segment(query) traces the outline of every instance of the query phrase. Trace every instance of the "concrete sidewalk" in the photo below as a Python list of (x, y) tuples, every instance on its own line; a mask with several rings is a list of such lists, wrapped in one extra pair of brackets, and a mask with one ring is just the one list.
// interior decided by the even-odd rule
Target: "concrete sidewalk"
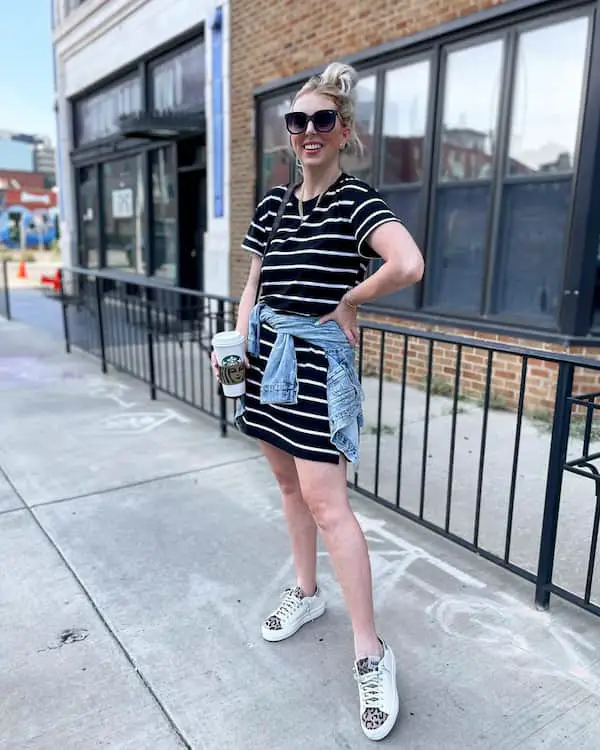
[[(292, 578), (292, 566), (276, 487), (255, 445), (238, 433), (221, 440), (216, 423), (165, 399), (150, 403), (146, 387), (114, 374), (102, 378), (97, 362), (79, 355), (64, 356), (61, 343), (24, 325), (0, 321), (0, 629), (2, 647), (0, 689), (0, 748), (14, 750), (85, 750), (96, 747), (154, 750), (183, 747), (213, 750), (371, 748), (360, 732), (352, 663), (350, 626), (327, 558), (322, 554), (320, 579), (330, 604), (326, 615), (283, 644), (265, 644), (260, 637), (260, 621)], [(553, 599), (551, 613), (535, 612), (531, 585), (359, 497), (352, 500), (371, 547), (379, 628), (397, 651), (402, 706), (399, 726), (383, 746), (414, 749), (597, 749), (600, 743), (600, 620)]]

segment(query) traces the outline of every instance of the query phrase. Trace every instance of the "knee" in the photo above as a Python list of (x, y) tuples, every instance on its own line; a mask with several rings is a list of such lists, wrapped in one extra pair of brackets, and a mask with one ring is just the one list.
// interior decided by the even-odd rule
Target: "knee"
[(345, 498), (336, 498), (333, 493), (329, 493), (322, 488), (316, 488), (313, 490), (307, 490), (303, 491), (303, 498), (309, 508), (315, 522), (320, 532), (324, 534), (330, 533), (334, 531), (350, 517), (352, 512)]

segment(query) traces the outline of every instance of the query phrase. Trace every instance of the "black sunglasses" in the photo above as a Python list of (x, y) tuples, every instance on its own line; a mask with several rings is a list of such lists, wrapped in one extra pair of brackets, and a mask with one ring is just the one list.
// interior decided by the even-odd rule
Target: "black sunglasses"
[(308, 126), (309, 122), (313, 123), (315, 131), (323, 133), (332, 131), (335, 126), (338, 113), (335, 109), (324, 109), (317, 111), (311, 115), (301, 112), (290, 112), (285, 114), (285, 121), (287, 129), (290, 134), (299, 134), (305, 132)]

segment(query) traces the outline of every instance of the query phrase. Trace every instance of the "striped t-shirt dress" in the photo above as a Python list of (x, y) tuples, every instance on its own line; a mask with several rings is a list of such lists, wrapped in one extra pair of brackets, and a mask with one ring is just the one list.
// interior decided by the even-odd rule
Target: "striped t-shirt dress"
[[(312, 200), (303, 203), (303, 220), (300, 215), (298, 199), (292, 195), (285, 209), (279, 226), (264, 257), (265, 244), (286, 191), (286, 186), (278, 186), (269, 191), (258, 206), (242, 245), (244, 249), (263, 257), (261, 273), (261, 300), (278, 312), (321, 317), (333, 311), (346, 291), (364, 280), (370, 259), (378, 257), (366, 242), (370, 232), (381, 224), (398, 220), (376, 190), (355, 177), (342, 173), (326, 192)], [(276, 337), (275, 331), (265, 324), (261, 324), (259, 357), (250, 356), (243, 420), (246, 434), (270, 444), (300, 459), (333, 463), (339, 463), (339, 453), (330, 440), (326, 381), (327, 375), (327, 359), (323, 350), (309, 345), (300, 339), (294, 338), (298, 371), (298, 399), (295, 405), (260, 404), (260, 385), (265, 366)]]

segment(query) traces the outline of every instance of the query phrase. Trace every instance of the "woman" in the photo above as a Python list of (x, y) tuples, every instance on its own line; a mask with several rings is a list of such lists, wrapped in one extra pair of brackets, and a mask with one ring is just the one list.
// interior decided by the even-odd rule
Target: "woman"
[[(301, 184), (290, 194), (283, 185), (269, 191), (257, 208), (242, 246), (252, 254), (249, 276), (240, 301), (236, 330), (252, 342), (248, 352), (247, 388), (241, 416), (244, 432), (258, 439), (280, 488), (294, 559), (296, 581), (261, 627), (266, 641), (282, 641), (325, 612), (325, 601), (316, 579), (317, 530), (322, 535), (351, 617), (355, 650), (354, 673), (359, 689), (361, 725), (366, 736), (377, 741), (388, 735), (397, 719), (398, 705), (394, 655), (389, 645), (379, 638), (374, 621), (371, 573), (366, 540), (348, 502), (345, 461), (358, 459), (357, 439), (363, 413), (348, 408), (353, 393), (358, 403), (352, 348), (358, 343), (357, 311), (360, 305), (419, 281), (423, 273), (423, 259), (411, 236), (372, 187), (342, 171), (339, 158), (343, 152), (360, 153), (361, 146), (355, 127), (354, 89), (358, 78), (352, 67), (334, 62), (319, 76), (312, 77), (298, 93), (285, 121), (302, 176)], [(274, 385), (284, 362), (295, 371), (286, 373), (290, 386)], [(365, 280), (368, 261), (372, 258), (384, 259), (381, 268)], [(268, 238), (286, 193), (289, 197), (274, 235)], [(284, 357), (281, 346), (274, 347), (281, 334), (293, 348)], [(334, 429), (333, 421), (342, 414), (340, 424)], [(276, 398), (284, 389), (289, 398)], [(218, 367), (213, 354), (213, 365), (218, 378)], [(260, 305), (255, 304), (260, 287)]]

